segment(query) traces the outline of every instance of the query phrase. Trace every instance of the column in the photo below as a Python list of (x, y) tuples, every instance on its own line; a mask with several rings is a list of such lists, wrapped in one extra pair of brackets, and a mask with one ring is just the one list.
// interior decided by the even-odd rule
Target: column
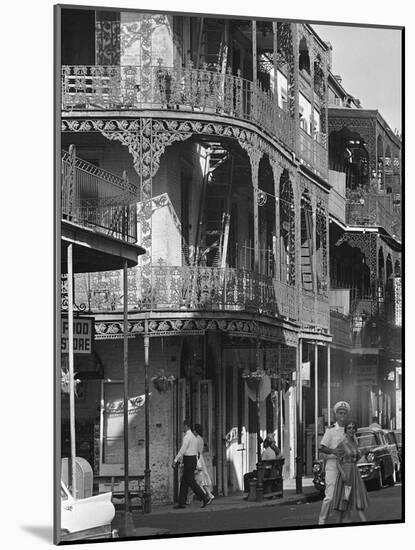
[(144, 364), (145, 372), (144, 376), (145, 396), (145, 459), (144, 482), (144, 493), (143, 495), (144, 499), (143, 510), (146, 514), (151, 512), (151, 482), (150, 477), (151, 473), (150, 466), (150, 458), (149, 451), (150, 441), (149, 418), (149, 351), (150, 341), (148, 333), (148, 321), (146, 320), (145, 324), (144, 347)]
[(75, 420), (75, 395), (74, 372), (74, 357), (73, 334), (73, 326), (74, 322), (73, 313), (74, 302), (73, 297), (73, 244), (69, 244), (67, 251), (68, 290), (68, 352), (69, 374), (69, 398), (70, 420), (70, 438), (71, 458), (70, 462), (71, 466), (71, 471), (68, 470), (68, 481), (70, 480), (73, 498), (77, 499), (76, 466), (76, 443)]
[(314, 343), (314, 413), (315, 435), (315, 460), (318, 460), (318, 418), (318, 404), (319, 406), (318, 397), (318, 349), (317, 340)]
[(252, 58), (253, 74), (252, 78), (253, 86), (252, 104), (254, 116), (255, 120), (257, 116), (257, 98), (256, 94), (257, 90), (257, 45), (256, 30), (257, 28), (255, 19), (252, 22)]
[(330, 427), (331, 421), (331, 347), (329, 343), (327, 345), (327, 406), (328, 412), (327, 410), (328, 420), (328, 427)]
[(297, 437), (296, 448), (296, 493), (301, 495), (302, 491), (303, 458), (303, 422), (302, 399), (302, 355), (302, 349), (303, 341), (301, 337), (298, 340), (297, 367), (296, 378), (296, 417), (297, 421), (296, 426)]
[(128, 275), (127, 262), (125, 259), (123, 269), (123, 379), (123, 424), (124, 446), (124, 485), (125, 507), (125, 512), (126, 516), (130, 512), (129, 489), (129, 449), (128, 426), (128, 388), (129, 384), (128, 361)]
[(274, 96), (275, 108), (277, 111), (278, 105), (278, 48), (278, 37), (277, 22), (273, 20), (272, 24), (273, 30), (273, 57), (274, 79)]
[(292, 33), (293, 51), (293, 68), (294, 76), (293, 74), (294, 84), (294, 150), (298, 155), (299, 147), (299, 59), (298, 36), (298, 27), (296, 23), (292, 23), (291, 26)]

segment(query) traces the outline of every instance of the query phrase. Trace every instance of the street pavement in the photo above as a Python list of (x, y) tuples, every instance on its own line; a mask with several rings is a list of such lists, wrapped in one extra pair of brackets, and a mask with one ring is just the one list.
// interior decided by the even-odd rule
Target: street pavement
[[(244, 501), (241, 496), (217, 498), (206, 508), (201, 510), (199, 502), (195, 502), (183, 510), (165, 506), (159, 507), (149, 514), (138, 512), (131, 514), (129, 527), (125, 533), (126, 524), (123, 512), (117, 512), (113, 527), (118, 528), (122, 537), (150, 538), (160, 536), (173, 536), (177, 535), (247, 531), (256, 531), (260, 529), (287, 529), (297, 527), (316, 526), (322, 499), (310, 487), (306, 487), (301, 495), (295, 495), (295, 491), (283, 499), (266, 500), (260, 503)], [(394, 486), (368, 492), (370, 505), (367, 515), (368, 522), (402, 520), (402, 488), (400, 483)], [(332, 526), (336, 522), (331, 517), (327, 524)], [(351, 520), (358, 522), (357, 516)]]

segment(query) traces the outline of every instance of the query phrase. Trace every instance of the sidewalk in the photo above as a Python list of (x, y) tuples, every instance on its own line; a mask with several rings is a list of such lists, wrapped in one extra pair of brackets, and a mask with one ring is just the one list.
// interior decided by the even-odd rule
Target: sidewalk
[(226, 510), (238, 510), (250, 508), (255, 508), (296, 504), (304, 504), (309, 499), (318, 497), (318, 493), (313, 486), (312, 478), (303, 478), (302, 489), (302, 493), (297, 494), (295, 487), (295, 479), (290, 479), (284, 480), (284, 496), (281, 498), (275, 498), (265, 499), (260, 502), (250, 502), (244, 499), (244, 493), (238, 493), (227, 496), (216, 497), (207, 508), (201, 508), (201, 503), (196, 499), (184, 509), (179, 510), (174, 508), (172, 504), (154, 505), (150, 514), (144, 514), (140, 511), (134, 511), (127, 520), (127, 525), (125, 521), (125, 513), (123, 510), (117, 511), (112, 527), (118, 529), (121, 537), (152, 537), (166, 534), (170, 531), (166, 529), (157, 529), (153, 527), (135, 527), (132, 523), (138, 523), (138, 517), (140, 524), (145, 523), (145, 517), (169, 514), (176, 514), (181, 515), (191, 513), (204, 513), (207, 509), (210, 512), (218, 512)]

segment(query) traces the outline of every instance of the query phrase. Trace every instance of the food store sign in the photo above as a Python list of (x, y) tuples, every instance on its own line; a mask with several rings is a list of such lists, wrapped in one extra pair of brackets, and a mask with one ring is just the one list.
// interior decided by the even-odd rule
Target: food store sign
[[(93, 332), (93, 318), (74, 318), (73, 343), (74, 354), (92, 354)], [(69, 353), (69, 323), (67, 318), (61, 318), (61, 353)]]

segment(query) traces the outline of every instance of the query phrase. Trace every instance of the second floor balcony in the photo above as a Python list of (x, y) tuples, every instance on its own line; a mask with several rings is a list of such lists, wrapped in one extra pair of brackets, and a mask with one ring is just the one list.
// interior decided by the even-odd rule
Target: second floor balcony
[(136, 197), (137, 191), (134, 185), (130, 184), (125, 176), (121, 178), (77, 157), (75, 148), (71, 146), (70, 151), (62, 151), (61, 210), (62, 220), (81, 227), (90, 229), (98, 233), (132, 244), (137, 243), (137, 218)]
[(229, 117), (255, 124), (292, 149), (294, 148), (294, 122), (288, 111), (280, 108), (273, 93), (262, 89), (261, 84), (252, 82), (237, 75), (209, 70), (205, 68), (198, 69), (191, 67), (167, 67), (160, 65), (145, 68), (136, 66), (62, 66), (62, 108), (64, 112), (77, 111), (119, 111), (128, 112), (146, 109), (197, 112)]
[[(129, 272), (129, 310), (139, 312), (221, 312), (225, 313), (240, 312), (293, 322), (304, 322), (328, 329), (329, 323), (328, 302), (322, 298), (317, 299), (317, 308), (313, 297), (307, 302), (307, 306), (300, 311), (299, 306), (300, 302), (298, 288), (281, 283), (270, 277), (244, 269), (230, 268), (179, 266), (161, 266), (151, 267), (149, 285), (145, 285), (146, 274), (138, 268)], [(85, 304), (87, 310), (95, 313), (122, 312), (122, 283), (117, 274), (112, 274), (106, 278), (101, 275), (92, 275), (77, 278), (76, 287), (76, 301)], [(145, 286), (149, 289), (147, 294), (142, 292)]]

